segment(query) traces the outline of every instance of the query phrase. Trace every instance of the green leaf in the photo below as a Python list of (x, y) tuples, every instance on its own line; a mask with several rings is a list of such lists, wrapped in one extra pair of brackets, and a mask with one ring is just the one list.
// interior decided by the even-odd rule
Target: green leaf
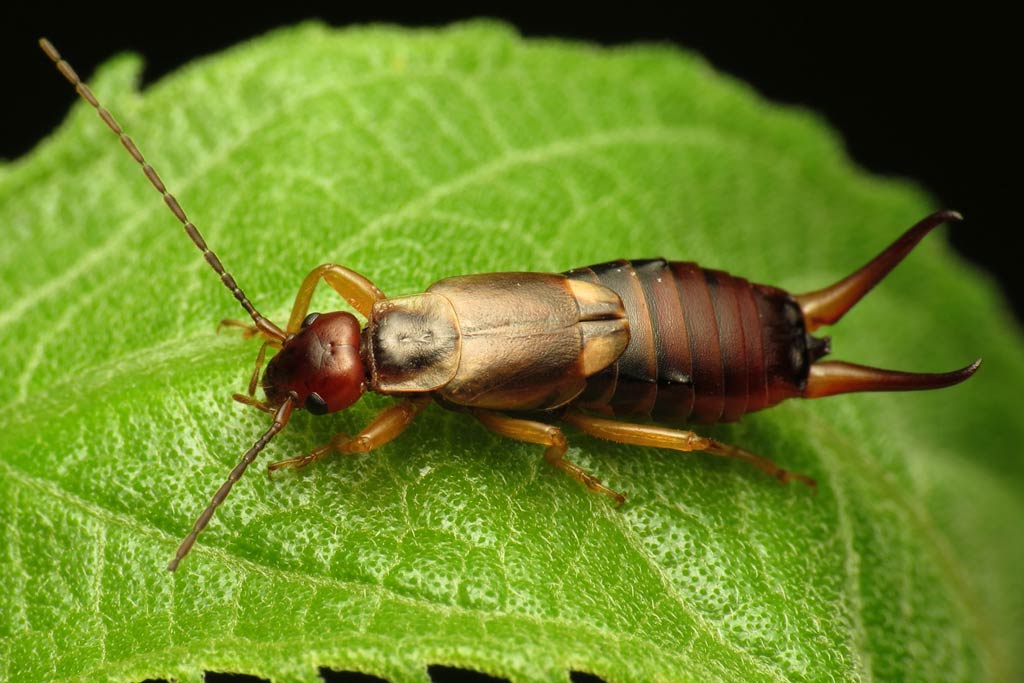
[[(941, 236), (930, 238), (833, 333), (837, 358), (922, 371), (953, 369), (981, 354), (986, 366), (966, 385), (940, 392), (795, 401), (711, 433), (819, 478), (820, 494), (779, 486), (744, 464), (614, 445), (570, 433), (570, 457), (630, 497), (618, 510), (543, 463), (539, 448), (497, 438), (466, 416), (431, 407), (401, 439), (369, 456), (338, 458), (269, 481), (258, 466), (243, 479), (176, 575), (163, 570), (178, 542), (243, 450), (267, 427), (267, 418), (228, 399), (246, 384), (258, 343), (213, 331), (218, 320), (243, 315), (92, 110), (79, 103), (63, 127), (28, 157), (0, 169), (0, 339), (0, 504), (4, 513), (0, 558), (0, 681), (136, 681), (154, 676), (200, 681), (203, 670), (246, 672), (278, 681), (316, 681), (318, 667), (365, 671), (397, 681), (425, 681), (428, 663), (467, 667), (519, 681), (566, 681), (569, 669), (593, 672), (611, 681), (1020, 680), (1024, 637), (1024, 467), (1018, 389), (1024, 381), (1021, 337), (987, 279), (953, 257)], [(139, 59), (115, 58), (95, 76), (93, 88), (129, 130), (258, 307), (283, 323), (301, 277), (319, 262), (341, 262), (365, 274), (392, 295), (414, 292), (447, 275), (504, 270), (559, 271), (621, 257), (691, 260), (795, 291), (814, 289), (848, 274), (934, 206), (904, 181), (872, 179), (851, 165), (836, 137), (814, 115), (771, 105), (690, 55), (663, 47), (599, 48), (557, 41), (524, 41), (500, 24), (471, 23), (435, 32), (377, 28), (337, 31), (312, 24), (281, 31), (194, 64), (138, 94)], [(341, 416), (297, 415), (260, 462), (303, 453), (338, 431), (357, 431), (387, 400), (369, 396)], [(336, 298), (320, 292), (313, 309), (337, 308)]]

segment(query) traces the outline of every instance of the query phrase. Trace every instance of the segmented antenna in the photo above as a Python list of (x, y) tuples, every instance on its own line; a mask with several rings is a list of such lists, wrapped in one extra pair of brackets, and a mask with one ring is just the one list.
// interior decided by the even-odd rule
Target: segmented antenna
[[(281, 329), (258, 312), (230, 274), (224, 268), (218, 257), (207, 245), (199, 230), (187, 217), (176, 198), (168, 191), (157, 173), (144, 157), (134, 142), (124, 131), (111, 113), (102, 106), (89, 88), (47, 39), (41, 38), (39, 42), (40, 47), (55, 64), (58, 70), (74, 87), (77, 93), (96, 110), (103, 122), (115, 133), (126, 150), (141, 167), (144, 174), (152, 185), (162, 196), (166, 205), (183, 226), (186, 233), (224, 284), (250, 316), (260, 332), (282, 343), (286, 341), (286, 335)], [(213, 496), (209, 504), (195, 522), (192, 529), (179, 546), (167, 569), (172, 572), (176, 570), (180, 562), (190, 551), (198, 536), (208, 524), (220, 504), (226, 499), (232, 488), (263, 449), (288, 422), (294, 407), (293, 399), (289, 397), (276, 409), (273, 423), (243, 456)]]
[(124, 148), (141, 167), (144, 174), (153, 186), (162, 196), (166, 205), (183, 226), (186, 233), (224, 284), (250, 316), (260, 331), (283, 342), (286, 336), (281, 329), (258, 312), (230, 274), (224, 268), (218, 257), (207, 245), (199, 230), (188, 218), (177, 200), (166, 188), (156, 171), (146, 160), (134, 142), (124, 131), (111, 113), (101, 105), (90, 89), (80, 78), (68, 62), (64, 60), (54, 46), (45, 38), (40, 38), (39, 46), (54, 63), (59, 71), (74, 87), (77, 93), (96, 110), (100, 118), (118, 137)]
[(285, 426), (290, 418), (294, 405), (293, 400), (289, 397), (276, 411), (272, 425), (253, 445), (244, 455), (213, 496), (207, 507), (196, 520), (192, 529), (179, 546), (174, 557), (167, 566), (168, 571), (174, 572), (182, 559), (188, 554), (199, 534), (207, 525), (214, 514), (217, 507), (225, 500), (234, 484), (241, 478), (247, 468), (275, 435)]

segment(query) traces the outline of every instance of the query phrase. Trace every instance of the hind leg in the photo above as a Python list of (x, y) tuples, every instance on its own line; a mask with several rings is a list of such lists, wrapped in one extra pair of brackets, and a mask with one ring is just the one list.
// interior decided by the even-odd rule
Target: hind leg
[(648, 425), (635, 424), (594, 417), (571, 409), (563, 416), (564, 421), (582, 431), (596, 437), (620, 443), (668, 449), (684, 452), (703, 451), (719, 456), (740, 459), (754, 466), (785, 484), (795, 480), (815, 489), (816, 481), (805, 475), (791, 472), (778, 466), (772, 461), (739, 448), (697, 435), (693, 432)]

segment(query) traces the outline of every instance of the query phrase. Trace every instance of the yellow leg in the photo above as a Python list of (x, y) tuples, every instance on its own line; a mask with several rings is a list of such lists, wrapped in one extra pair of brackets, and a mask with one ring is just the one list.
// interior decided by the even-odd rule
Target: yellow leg
[(248, 396), (254, 397), (265, 356), (265, 351), (270, 342), (264, 342), (259, 351), (255, 363), (254, 370), (251, 376), (247, 389)]
[(368, 426), (352, 439), (344, 434), (335, 435), (330, 442), (319, 447), (307, 454), (272, 463), (268, 467), (268, 474), (285, 467), (301, 468), (323, 459), (333, 452), (344, 454), (365, 453), (384, 445), (400, 435), (420, 412), (428, 405), (431, 399), (428, 395), (411, 399), (406, 399), (381, 411)]
[(235, 319), (222, 319), (217, 326), (217, 330), (218, 334), (223, 327), (235, 327), (243, 330), (242, 335), (243, 339), (248, 339), (256, 335), (259, 331), (256, 325), (243, 321)]
[[(280, 349), (282, 344), (276, 339), (267, 339), (261, 346), (256, 359), (254, 369), (247, 387), (247, 393), (249, 397), (255, 396), (255, 392), (258, 384), (260, 373), (265, 357), (266, 350), (268, 346)], [(244, 329), (243, 338), (247, 339), (252, 337), (259, 333), (267, 335), (267, 333), (262, 332), (254, 325), (249, 325), (241, 321), (226, 319), (221, 321), (218, 327), (218, 332), (221, 327), (238, 327)]]
[(235, 393), (231, 395), (233, 399), (238, 402), (255, 408), (263, 412), (274, 414), (276, 409), (263, 402), (260, 401), (251, 396), (244, 394)]
[(344, 298), (349, 304), (365, 317), (369, 317), (373, 303), (386, 297), (372, 282), (358, 273), (342, 266), (333, 264), (323, 264), (312, 270), (305, 278), (296, 297), (286, 330), (287, 335), (296, 334), (301, 328), (302, 321), (306, 317), (314, 290), (322, 279)]
[(603, 485), (599, 479), (564, 458), (568, 445), (563, 433), (558, 427), (540, 422), (513, 417), (485, 410), (474, 410), (473, 414), (492, 432), (511, 439), (547, 446), (543, 456), (547, 462), (560, 469), (589, 490), (607, 495), (620, 505), (624, 502), (626, 496)]
[(271, 329), (262, 329), (256, 325), (248, 322), (234, 319), (222, 319), (218, 324), (216, 330), (218, 334), (223, 327), (235, 327), (243, 330), (242, 335), (243, 339), (249, 339), (259, 334), (263, 336), (267, 344), (279, 349), (281, 348), (281, 340)]
[(563, 416), (564, 421), (586, 433), (596, 437), (620, 443), (675, 450), (683, 452), (704, 451), (718, 456), (736, 458), (749, 463), (785, 484), (795, 480), (816, 489), (815, 479), (783, 469), (770, 460), (734, 446), (724, 444), (689, 431), (677, 430), (650, 425), (639, 425), (594, 417), (577, 411), (569, 411)]

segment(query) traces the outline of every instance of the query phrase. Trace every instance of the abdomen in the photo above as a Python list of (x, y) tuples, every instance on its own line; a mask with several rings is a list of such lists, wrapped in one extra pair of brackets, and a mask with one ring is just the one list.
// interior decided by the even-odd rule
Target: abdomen
[(573, 402), (583, 408), (616, 415), (647, 416), (659, 421), (693, 421), (705, 423), (736, 420), (743, 414), (768, 407), (802, 392), (813, 358), (800, 309), (791, 295), (777, 288), (755, 284), (721, 271), (704, 269), (692, 263), (655, 259), (629, 262), (624, 260), (568, 271), (567, 277), (603, 285), (617, 292), (625, 306), (631, 334), (628, 346), (616, 362), (588, 379), (586, 388)]

